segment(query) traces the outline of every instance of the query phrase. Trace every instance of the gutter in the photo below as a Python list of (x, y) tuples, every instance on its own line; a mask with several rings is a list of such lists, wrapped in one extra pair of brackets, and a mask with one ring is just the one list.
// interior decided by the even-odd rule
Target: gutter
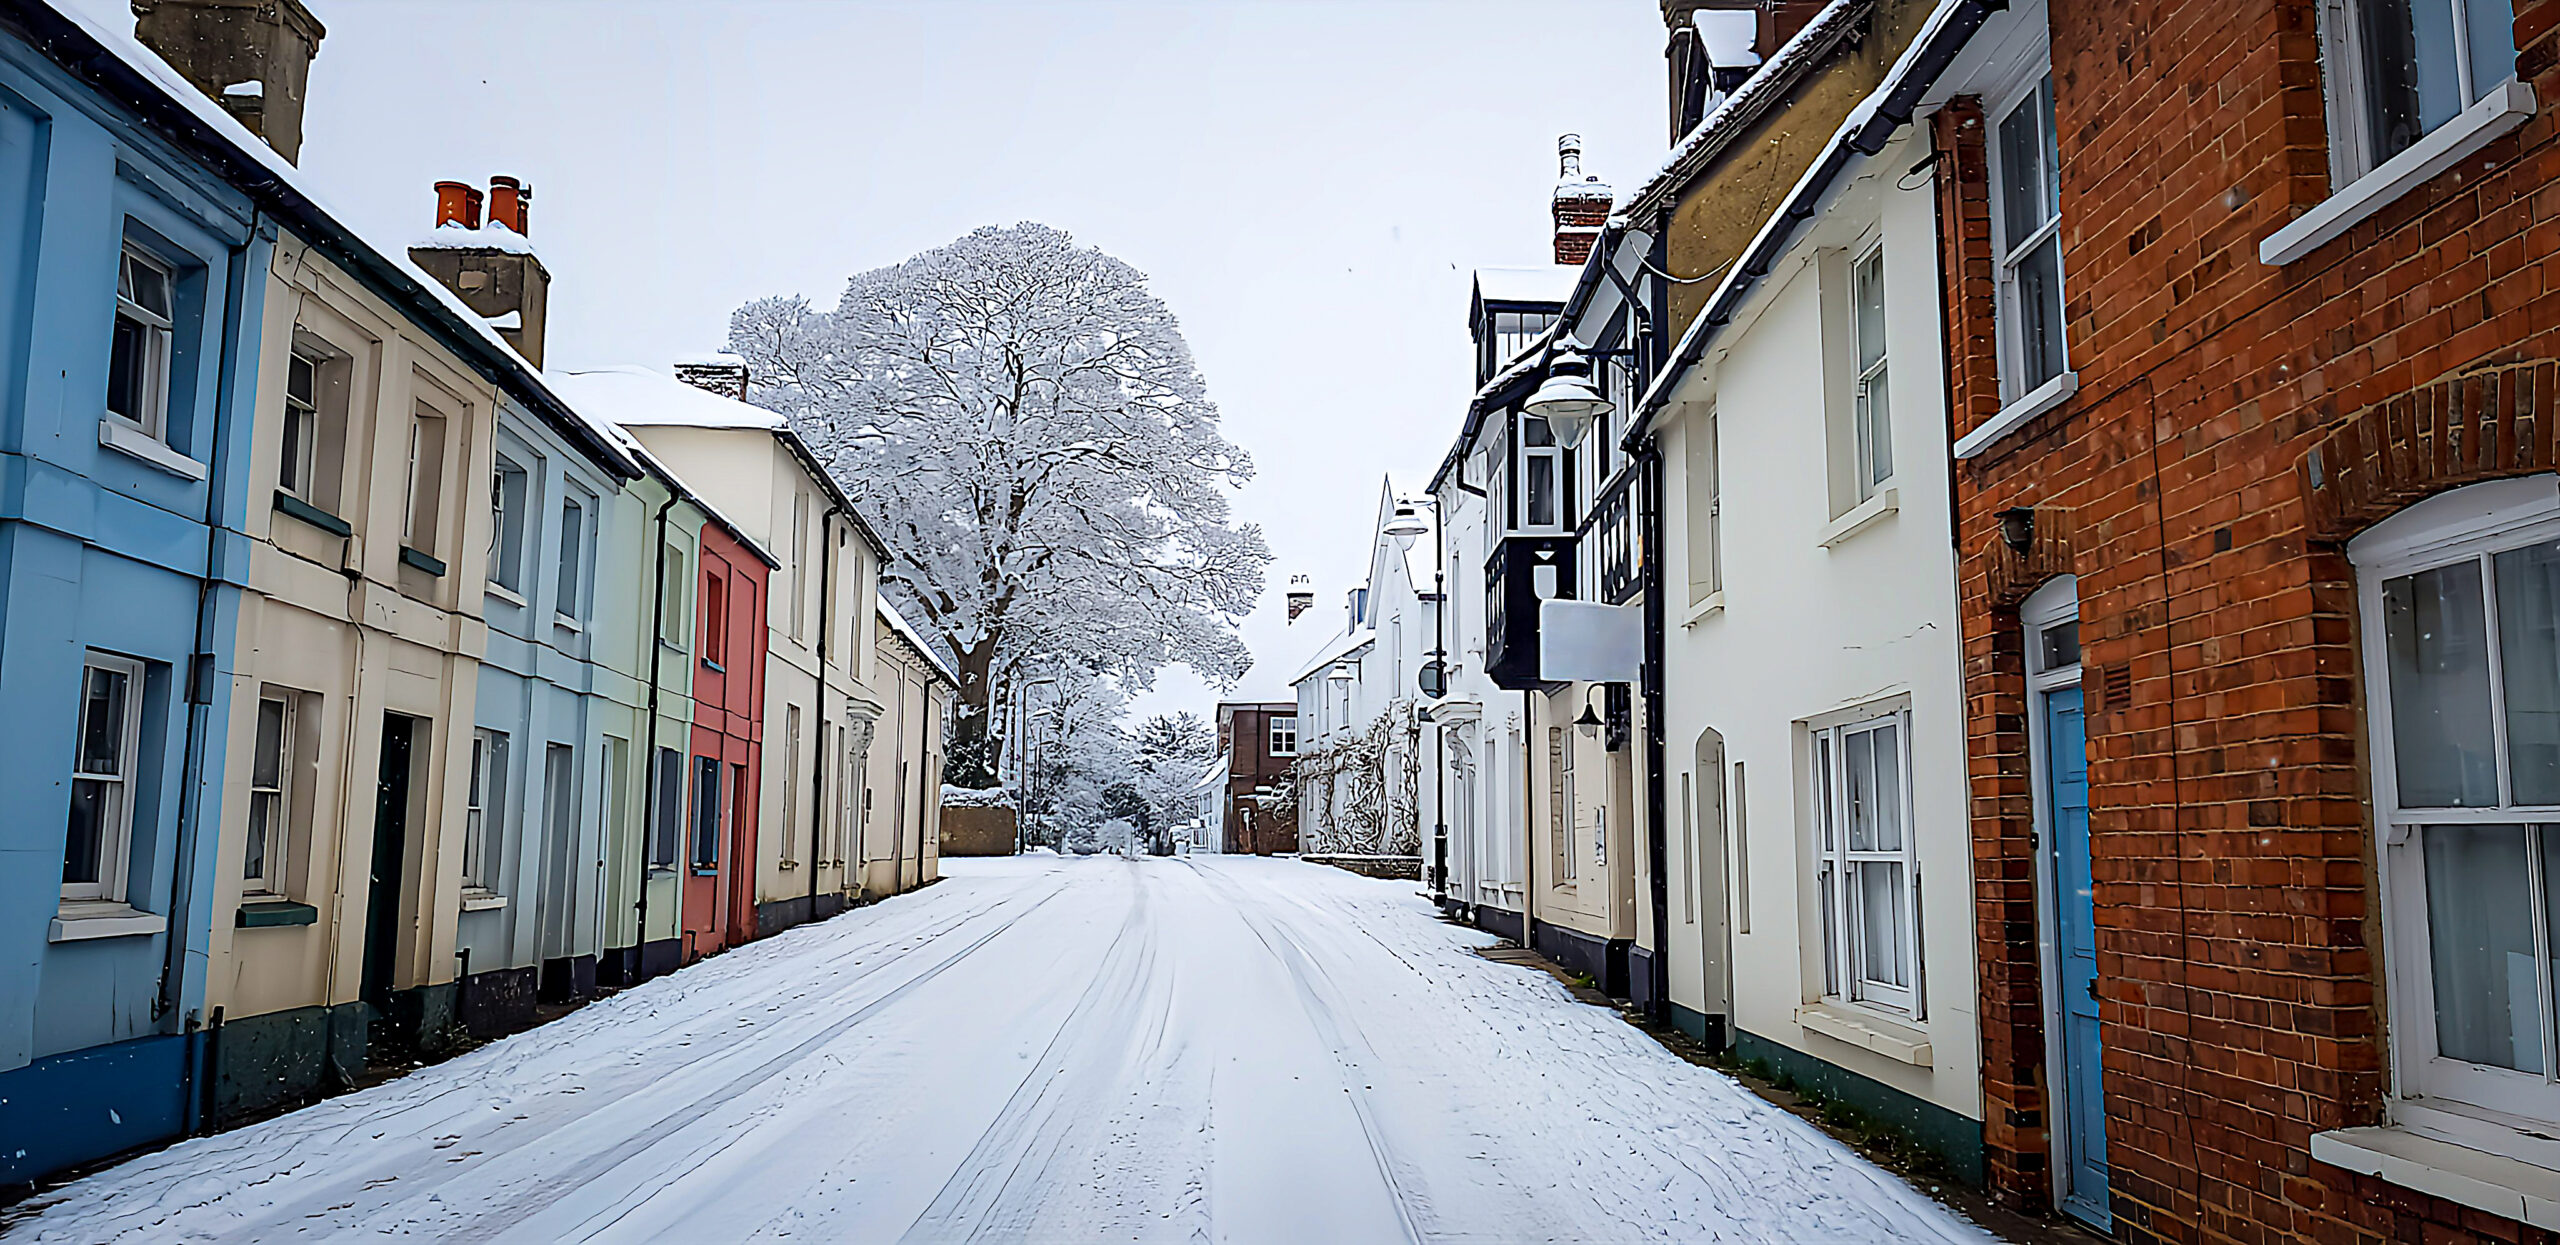
[(643, 799), (647, 809), (637, 853), (638, 869), (637, 915), (630, 985), (645, 979), (646, 922), (651, 861), (657, 816), (663, 812), (657, 804), (661, 783), (658, 767), (660, 763), (659, 733), (663, 654), (666, 646), (663, 631), (665, 599), (667, 518), (671, 509), (686, 496), (680, 487), (670, 486), (668, 498), (659, 505), (654, 521), (656, 537), (654, 559), (651, 627), (647, 641), (651, 657), (646, 710), (648, 717), (644, 771), (648, 776)]
[(1632, 454), (1653, 426), (1655, 418), (1721, 330), (1734, 320), (1756, 286), (1786, 254), (1797, 231), (1821, 212), (1840, 179), (1857, 163), (1880, 152), (1897, 130), (1911, 122), (1921, 101), (1992, 12), (2005, 9), (2007, 0), (1942, 0), (1921, 31), (1871, 94), (1849, 113), (1822, 152), (1727, 273), (1703, 313), (1685, 331), (1671, 361), (1643, 396), (1621, 446)]

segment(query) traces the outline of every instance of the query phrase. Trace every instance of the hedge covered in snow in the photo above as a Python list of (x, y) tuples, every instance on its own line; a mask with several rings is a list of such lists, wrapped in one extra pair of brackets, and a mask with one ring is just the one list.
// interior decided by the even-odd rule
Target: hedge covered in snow
[(1003, 788), (973, 788), (945, 785), (941, 790), (941, 802), (944, 808), (995, 807), (1015, 808), (1016, 803), (1011, 792)]

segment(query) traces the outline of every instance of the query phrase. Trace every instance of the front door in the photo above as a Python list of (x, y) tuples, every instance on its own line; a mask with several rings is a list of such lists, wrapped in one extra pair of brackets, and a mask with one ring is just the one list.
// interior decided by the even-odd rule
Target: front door
[(2063, 1109), (2065, 1179), (2061, 1206), (2070, 1214), (2104, 1230), (2111, 1228), (2103, 1103), (2083, 691), (2075, 686), (2056, 688), (2044, 694), (2045, 792), (2052, 846), (2056, 972)]
[(399, 940), (415, 720), (395, 713), (385, 715), (378, 779), (376, 815), (368, 883), (361, 994), (371, 1011), (374, 1044), (378, 1047), (394, 1036), (387, 1030), (389, 1005), (394, 989)]

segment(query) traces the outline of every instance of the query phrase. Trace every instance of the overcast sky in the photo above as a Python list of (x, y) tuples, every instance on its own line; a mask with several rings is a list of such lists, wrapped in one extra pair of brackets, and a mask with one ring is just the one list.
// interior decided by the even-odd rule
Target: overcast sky
[[(1546, 263), (1556, 136), (1584, 134), (1587, 166), (1625, 191), (1658, 164), (1665, 148), (1661, 19), (1657, 0), (1015, 0), (306, 0), (329, 30), (313, 72), (303, 165), (335, 207), (383, 244), (405, 244), (432, 224), (433, 181), (515, 174), (535, 186), (531, 231), (553, 276), (549, 367), (665, 363), (722, 344), (730, 310), (751, 297), (795, 292), (832, 307), (845, 279), (989, 224), (1043, 220), (1136, 265), (1179, 316), (1231, 438), (1259, 463), (1237, 512), (1264, 527), (1276, 558), (1264, 606), (1245, 627), (1264, 681), (1301, 662), (1340, 622), (1342, 592), (1362, 570), (1381, 472), (1419, 490), (1453, 438), (1470, 383), (1464, 320), (1471, 268)], [(1321, 614), (1288, 628), (1279, 598), (1292, 573), (1313, 577)], [(1209, 690), (1173, 671), (1145, 707), (1208, 709)], [(125, 0), (78, 0), (110, 20), (131, 21)]]

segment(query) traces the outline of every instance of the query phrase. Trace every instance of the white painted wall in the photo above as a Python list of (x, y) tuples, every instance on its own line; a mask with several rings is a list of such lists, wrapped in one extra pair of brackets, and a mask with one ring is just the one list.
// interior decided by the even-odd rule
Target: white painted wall
[[(1927, 151), (1908, 133), (1871, 161), (1778, 267), (1678, 393), (1665, 431), (1666, 811), (1682, 819), (1684, 779), (1691, 810), (1714, 814), (1708, 792), (1730, 789), (1734, 764), (1745, 766), (1747, 794), (1727, 811), (1724, 851), (1706, 860), (1696, 846), (1719, 837), (1685, 823), (1671, 836), (1669, 945), (1674, 1003), (1703, 1011), (1720, 991), (1719, 915), (1730, 920), (1735, 1026), (1976, 1119), (1981, 1115), (1966, 775), (1932, 187), (1896, 185)], [(1824, 998), (1808, 725), (1861, 707), (1910, 709), (1914, 823), (1921, 883), (1922, 1017)], [(1843, 369), (1848, 259), (1872, 236), (1883, 239), (1893, 452), (1892, 501), (1842, 517), (1849, 472), (1838, 470), (1838, 403), (1853, 391)], [(1690, 452), (1711, 402), (1718, 413), (1723, 579), (1720, 607), (1692, 605)], [(1722, 734), (1726, 773), (1698, 773), (1695, 746), (1709, 728)]]

